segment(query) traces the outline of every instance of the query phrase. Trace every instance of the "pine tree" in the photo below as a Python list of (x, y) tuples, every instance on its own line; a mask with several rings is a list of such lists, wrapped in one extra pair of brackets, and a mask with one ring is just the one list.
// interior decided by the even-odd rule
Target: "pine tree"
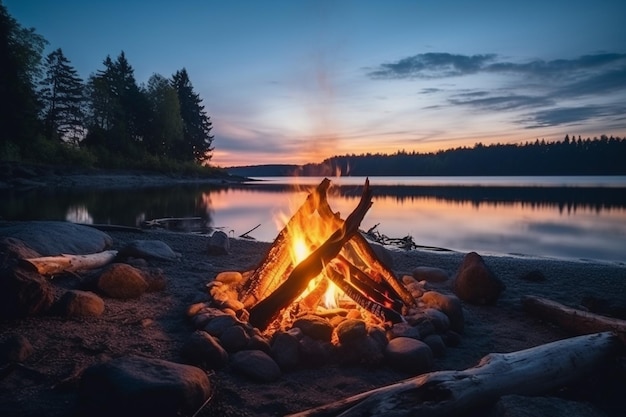
[(213, 150), (212, 145), (213, 137), (210, 133), (212, 128), (212, 124), (206, 112), (199, 95), (194, 92), (186, 70), (184, 68), (173, 74), (172, 83), (177, 92), (180, 105), (180, 112), (183, 122), (183, 145), (176, 148), (175, 158), (184, 161), (193, 161), (200, 164), (207, 162), (211, 159)]
[(153, 74), (148, 81), (146, 93), (151, 105), (151, 113), (149, 133), (145, 140), (146, 148), (150, 154), (161, 156), (175, 157), (175, 150), (183, 144), (183, 122), (181, 116), (179, 99), (176, 91), (171, 84), (169, 80), (159, 74)]
[(26, 148), (39, 132), (38, 116), (38, 106), (35, 88), (35, 79), (40, 73), (41, 56), (46, 42), (44, 38), (36, 33), (34, 29), (25, 29), (9, 14), (5, 6), (0, 2), (0, 155), (19, 152), (19, 148)]
[(83, 136), (84, 107), (84, 91), (82, 79), (78, 75), (76, 70), (72, 67), (60, 48), (47, 55), (45, 63), (45, 76), (41, 82), (40, 96), (43, 107), (43, 115), (46, 138), (51, 139), (57, 139), (63, 141), (67, 141), (77, 144)]

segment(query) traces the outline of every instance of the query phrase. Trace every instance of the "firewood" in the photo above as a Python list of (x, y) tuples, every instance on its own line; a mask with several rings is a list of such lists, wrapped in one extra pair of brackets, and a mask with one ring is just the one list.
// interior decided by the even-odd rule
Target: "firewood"
[(425, 374), (396, 383), (352, 396), (335, 402), (294, 414), (288, 417), (371, 416), (377, 415), (394, 416), (445, 416), (458, 415), (474, 408), (492, 403), (504, 395), (539, 395), (570, 384), (591, 373), (601, 365), (607, 362), (619, 352), (620, 343), (615, 334), (610, 332), (603, 332), (558, 341), (511, 353), (493, 353), (484, 357), (477, 366), (461, 371), (440, 371)]
[(268, 295), (250, 309), (250, 323), (260, 329), (265, 329), (278, 314), (299, 296), (306, 287), (309, 281), (320, 273), (326, 264), (336, 257), (346, 242), (359, 231), (359, 225), (372, 204), (372, 193), (369, 187), (369, 180), (366, 180), (360, 202), (354, 210), (345, 221), (340, 229), (336, 230), (330, 237), (292, 270), (287, 279), (283, 282)]
[(57, 256), (42, 257), (36, 258), (23, 259), (21, 262), (26, 265), (35, 269), (40, 275), (52, 275), (64, 272), (73, 272), (94, 269), (101, 267), (113, 261), (117, 255), (118, 251), (114, 250), (109, 250), (93, 254), (81, 255), (64, 254)]
[(554, 301), (540, 297), (530, 296), (521, 297), (523, 306), (526, 311), (542, 319), (553, 323), (575, 335), (587, 334), (604, 331), (611, 331), (616, 332), (622, 341), (626, 344), (626, 321), (615, 318), (608, 317), (581, 310), (568, 307)]

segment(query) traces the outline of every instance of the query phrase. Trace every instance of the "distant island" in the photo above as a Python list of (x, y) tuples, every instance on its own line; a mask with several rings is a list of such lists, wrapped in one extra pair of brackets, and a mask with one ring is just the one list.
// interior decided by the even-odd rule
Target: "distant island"
[(573, 139), (566, 135), (562, 141), (547, 142), (543, 140), (521, 144), (501, 144), (485, 145), (478, 143), (471, 147), (462, 147), (430, 153), (423, 153), (400, 151), (393, 154), (355, 154), (331, 157), (320, 163), (311, 163), (303, 165), (291, 165), (269, 164), (232, 167), (226, 168), (229, 174), (248, 177), (291, 176), (464, 176), (520, 176), (553, 175), (626, 175), (626, 138), (603, 135), (599, 138)]

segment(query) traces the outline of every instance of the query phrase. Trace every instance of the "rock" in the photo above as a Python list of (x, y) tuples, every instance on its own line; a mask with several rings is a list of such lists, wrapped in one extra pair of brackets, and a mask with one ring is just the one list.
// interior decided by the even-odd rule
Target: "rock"
[(285, 371), (295, 369), (299, 362), (299, 342), (298, 338), (291, 334), (286, 332), (279, 332), (274, 337), (271, 347), (271, 354), (281, 370)]
[(408, 372), (412, 374), (421, 374), (429, 371), (434, 367), (433, 354), (429, 346), (423, 342), (412, 338), (398, 337), (389, 342), (385, 350), (385, 357), (390, 366), (398, 370)]
[(268, 355), (264, 352), (257, 350), (245, 350), (233, 354), (231, 360), (231, 365), (233, 369), (255, 380), (262, 382), (272, 382), (277, 380), (281, 377), (281, 372), (277, 363)]
[(363, 320), (353, 319), (347, 319), (342, 322), (337, 326), (336, 331), (338, 339), (341, 344), (346, 344), (356, 340), (364, 338), (367, 334), (366, 324)]
[(437, 334), (432, 334), (423, 338), (423, 342), (429, 346), (435, 358), (439, 358), (445, 356), (446, 350), (446, 345), (443, 340), (441, 336)]
[(227, 255), (230, 250), (230, 243), (228, 235), (222, 231), (215, 231), (211, 236), (207, 247), (207, 251), (209, 255)]
[(228, 354), (215, 338), (205, 332), (200, 330), (193, 333), (181, 350), (181, 356), (188, 362), (193, 365), (199, 366), (205, 369), (220, 369), (228, 363)]
[(129, 243), (118, 252), (118, 257), (123, 258), (128, 258), (132, 257), (136, 258), (153, 259), (167, 261), (174, 261), (180, 258), (180, 254), (175, 252), (164, 242), (157, 240), (136, 240)]
[(314, 315), (306, 315), (295, 320), (292, 327), (297, 327), (301, 329), (304, 334), (314, 339), (330, 342), (332, 336), (333, 328), (329, 321)]
[(450, 327), (450, 320), (446, 314), (439, 310), (434, 308), (428, 308), (423, 311), (424, 315), (429, 318), (431, 322), (434, 326), (435, 331), (439, 333), (445, 333)]
[(54, 301), (54, 290), (50, 282), (36, 272), (18, 267), (7, 267), (5, 268), (0, 268), (0, 318), (14, 318), (30, 316), (40, 314), (46, 312), (52, 305)]
[(242, 274), (240, 272), (234, 271), (225, 271), (218, 273), (215, 278), (215, 281), (221, 282), (224, 284), (238, 284), (243, 278)]
[(19, 239), (12, 237), (2, 237), (0, 240), (0, 254), (9, 258), (22, 259), (36, 258), (41, 256), (39, 253), (27, 246), (24, 242)]
[(458, 271), (453, 283), (453, 290), (460, 299), (469, 303), (481, 305), (487, 305), (494, 304), (505, 287), (502, 281), (489, 269), (480, 255), (475, 252), (472, 252), (466, 255)]
[(19, 334), (15, 334), (8, 337), (0, 343), (0, 364), (4, 364), (8, 362), (24, 362), (34, 353), (34, 349), (29, 340), (25, 337)]
[(415, 268), (412, 272), (412, 276), (418, 281), (426, 281), (432, 283), (439, 283), (446, 282), (449, 278), (448, 272), (440, 268), (423, 266)]
[(375, 338), (368, 335), (366, 335), (357, 339), (351, 340), (342, 344), (340, 347), (340, 352), (345, 363), (355, 365), (353, 364), (377, 365), (383, 362), (385, 346), (382, 346)]
[(418, 329), (406, 323), (394, 323), (387, 331), (387, 335), (388, 341), (399, 337), (407, 338), (420, 339), (420, 333)]
[(100, 316), (104, 311), (105, 305), (103, 299), (91, 292), (76, 290), (68, 290), (61, 298), (58, 303), (59, 313), (66, 317), (95, 316)]
[(233, 316), (228, 314), (217, 316), (208, 321), (204, 327), (204, 331), (215, 337), (220, 337), (224, 331), (229, 328), (238, 324), (242, 324), (237, 318)]
[(588, 403), (563, 399), (555, 397), (530, 397), (518, 395), (507, 395), (500, 398), (491, 411), (488, 417), (529, 417), (540, 416), (563, 417), (606, 417), (606, 414)]
[(258, 334), (254, 334), (256, 335), (251, 336), (248, 342), (246, 349), (251, 350), (259, 350), (268, 354), (271, 355), (271, 347), (267, 339), (262, 336)]
[(248, 344), (250, 339), (243, 328), (239, 326), (230, 326), (223, 331), (219, 337), (220, 344), (223, 346), (226, 351), (231, 353), (236, 352), (245, 348)]
[(333, 348), (330, 342), (312, 338), (312, 337), (305, 335), (299, 340), (299, 348), (301, 363), (306, 366), (311, 367), (326, 365), (331, 357), (333, 356)]
[(141, 271), (129, 265), (120, 263), (116, 263), (108, 266), (100, 275), (97, 280), (97, 287), (100, 292), (109, 297), (119, 299), (128, 299), (140, 297), (148, 288), (148, 284)]
[(460, 334), (454, 331), (450, 330), (442, 335), (441, 336), (443, 341), (446, 346), (451, 347), (455, 347), (460, 345), (462, 338)]
[(447, 315), (450, 321), (450, 329), (460, 333), (462, 333), (464, 328), (464, 316), (462, 306), (460, 300), (456, 296), (450, 295), (445, 295), (435, 291), (428, 291), (421, 296), (420, 301), (427, 306), (435, 308)]
[(28, 247), (43, 256), (54, 256), (62, 254), (87, 254), (101, 252), (112, 245), (112, 238), (107, 234), (94, 228), (73, 223), (57, 221), (27, 221), (0, 227), (0, 237), (12, 237), (20, 240)]
[(162, 360), (137, 357), (122, 357), (87, 368), (81, 377), (78, 394), (79, 414), (98, 417), (105, 416), (135, 417), (139, 416), (168, 417), (179, 415), (191, 415), (204, 403), (211, 393), (211, 385), (206, 373), (200, 369), (192, 366), (179, 364)]

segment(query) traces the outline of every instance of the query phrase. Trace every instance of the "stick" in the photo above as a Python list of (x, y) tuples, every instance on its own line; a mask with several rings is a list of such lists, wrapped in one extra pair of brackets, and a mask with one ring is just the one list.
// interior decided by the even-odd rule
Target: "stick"
[(571, 383), (586, 375), (615, 355), (619, 349), (620, 343), (613, 333), (605, 332), (562, 340), (516, 352), (501, 354), (490, 354), (484, 357), (477, 366), (463, 371), (442, 371), (429, 373), (349, 397), (332, 403), (291, 415), (288, 417), (317, 417), (340, 416), (344, 417), (386, 415), (401, 416), (447, 416), (459, 414), (475, 407), (495, 402), (500, 396), (513, 394), (524, 395), (538, 395)]
[(258, 225), (254, 227), (246, 232), (238, 236), (241, 238), (246, 238), (251, 239), (251, 238), (248, 234), (253, 231), (257, 229), (257, 228), (261, 226), (261, 224), (258, 224)]

